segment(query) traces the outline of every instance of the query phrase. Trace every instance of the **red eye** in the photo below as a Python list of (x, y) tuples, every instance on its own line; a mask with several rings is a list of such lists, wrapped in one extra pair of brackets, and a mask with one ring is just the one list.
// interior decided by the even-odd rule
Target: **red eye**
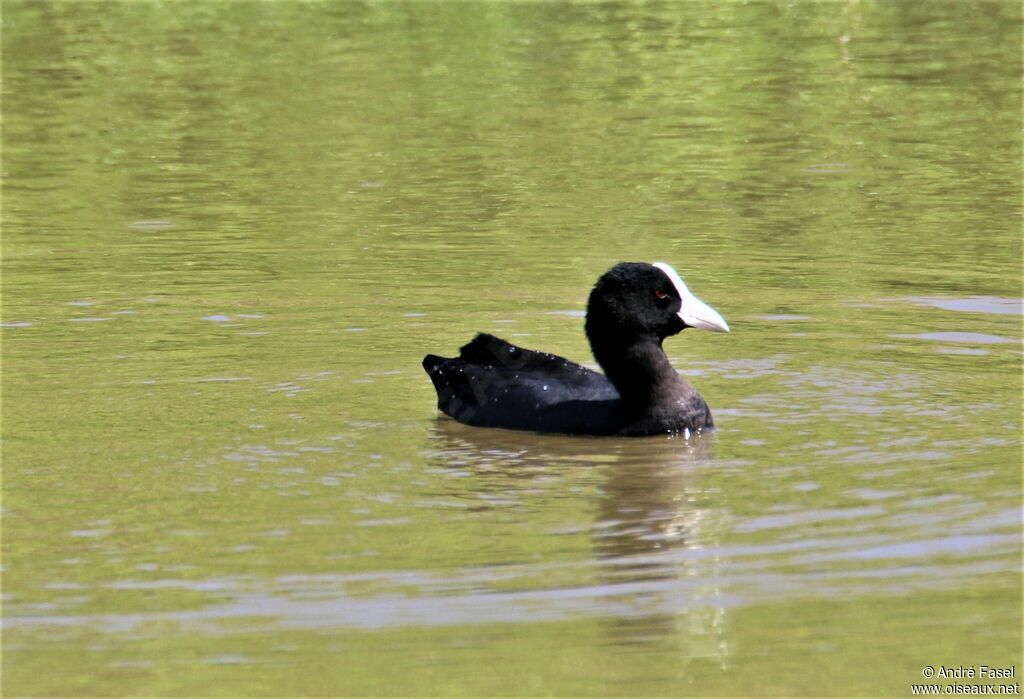
[(654, 294), (657, 299), (662, 300), (666, 299), (668, 296), (668, 294), (662, 290), (658, 289), (659, 290), (655, 290)]

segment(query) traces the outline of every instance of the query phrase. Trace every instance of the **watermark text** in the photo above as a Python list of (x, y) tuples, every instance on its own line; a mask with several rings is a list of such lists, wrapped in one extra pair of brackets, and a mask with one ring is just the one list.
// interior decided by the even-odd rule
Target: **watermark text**
[(934, 666), (930, 665), (922, 668), (921, 673), (922, 677), (933, 682), (929, 684), (910, 684), (911, 695), (1020, 695), (1020, 684), (1016, 681), (1017, 675), (1016, 666), (993, 666), (982, 664), (980, 665)]

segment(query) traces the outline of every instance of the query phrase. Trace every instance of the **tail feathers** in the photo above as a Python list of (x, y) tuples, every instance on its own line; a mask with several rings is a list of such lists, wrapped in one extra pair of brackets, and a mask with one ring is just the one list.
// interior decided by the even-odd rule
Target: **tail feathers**
[(422, 361), (422, 366), (431, 380), (439, 397), (439, 406), (440, 404), (442, 395), (446, 390), (451, 379), (451, 372), (445, 372), (445, 366), (454, 360), (431, 354), (427, 354)]
[(457, 420), (470, 424), (477, 424), (476, 419), (480, 401), (486, 398), (483, 394), (476, 395), (471, 377), (466, 373), (467, 363), (459, 358), (446, 358), (428, 354), (421, 363), (436, 389), (438, 409)]
[(427, 354), (422, 361), (422, 365), (425, 371), (430, 375), (432, 375), (436, 373), (443, 362), (448, 361), (444, 358), (433, 354)]

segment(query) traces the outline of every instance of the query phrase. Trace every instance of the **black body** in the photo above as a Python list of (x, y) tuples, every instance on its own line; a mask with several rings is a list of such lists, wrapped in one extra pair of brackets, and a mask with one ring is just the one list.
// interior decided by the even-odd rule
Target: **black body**
[(427, 354), (422, 364), (437, 389), (439, 410), (459, 421), (470, 425), (573, 434), (634, 436), (694, 431), (714, 427), (710, 411), (700, 394), (674, 371), (662, 348), (662, 340), (688, 327), (680, 317), (681, 293), (666, 274), (654, 266), (641, 263), (619, 263), (600, 278), (589, 296), (585, 329), (595, 357), (604, 375), (552, 354), (522, 349), (489, 334), (480, 334), (461, 348), (459, 357), (449, 359)]

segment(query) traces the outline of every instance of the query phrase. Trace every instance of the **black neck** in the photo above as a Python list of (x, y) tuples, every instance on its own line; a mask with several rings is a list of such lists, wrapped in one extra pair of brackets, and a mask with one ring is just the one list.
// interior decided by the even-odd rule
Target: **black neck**
[(625, 337), (593, 327), (588, 327), (587, 332), (595, 358), (619, 393), (626, 406), (645, 407), (679, 399), (686, 392), (687, 386), (670, 363), (662, 348), (662, 338), (652, 334)]

